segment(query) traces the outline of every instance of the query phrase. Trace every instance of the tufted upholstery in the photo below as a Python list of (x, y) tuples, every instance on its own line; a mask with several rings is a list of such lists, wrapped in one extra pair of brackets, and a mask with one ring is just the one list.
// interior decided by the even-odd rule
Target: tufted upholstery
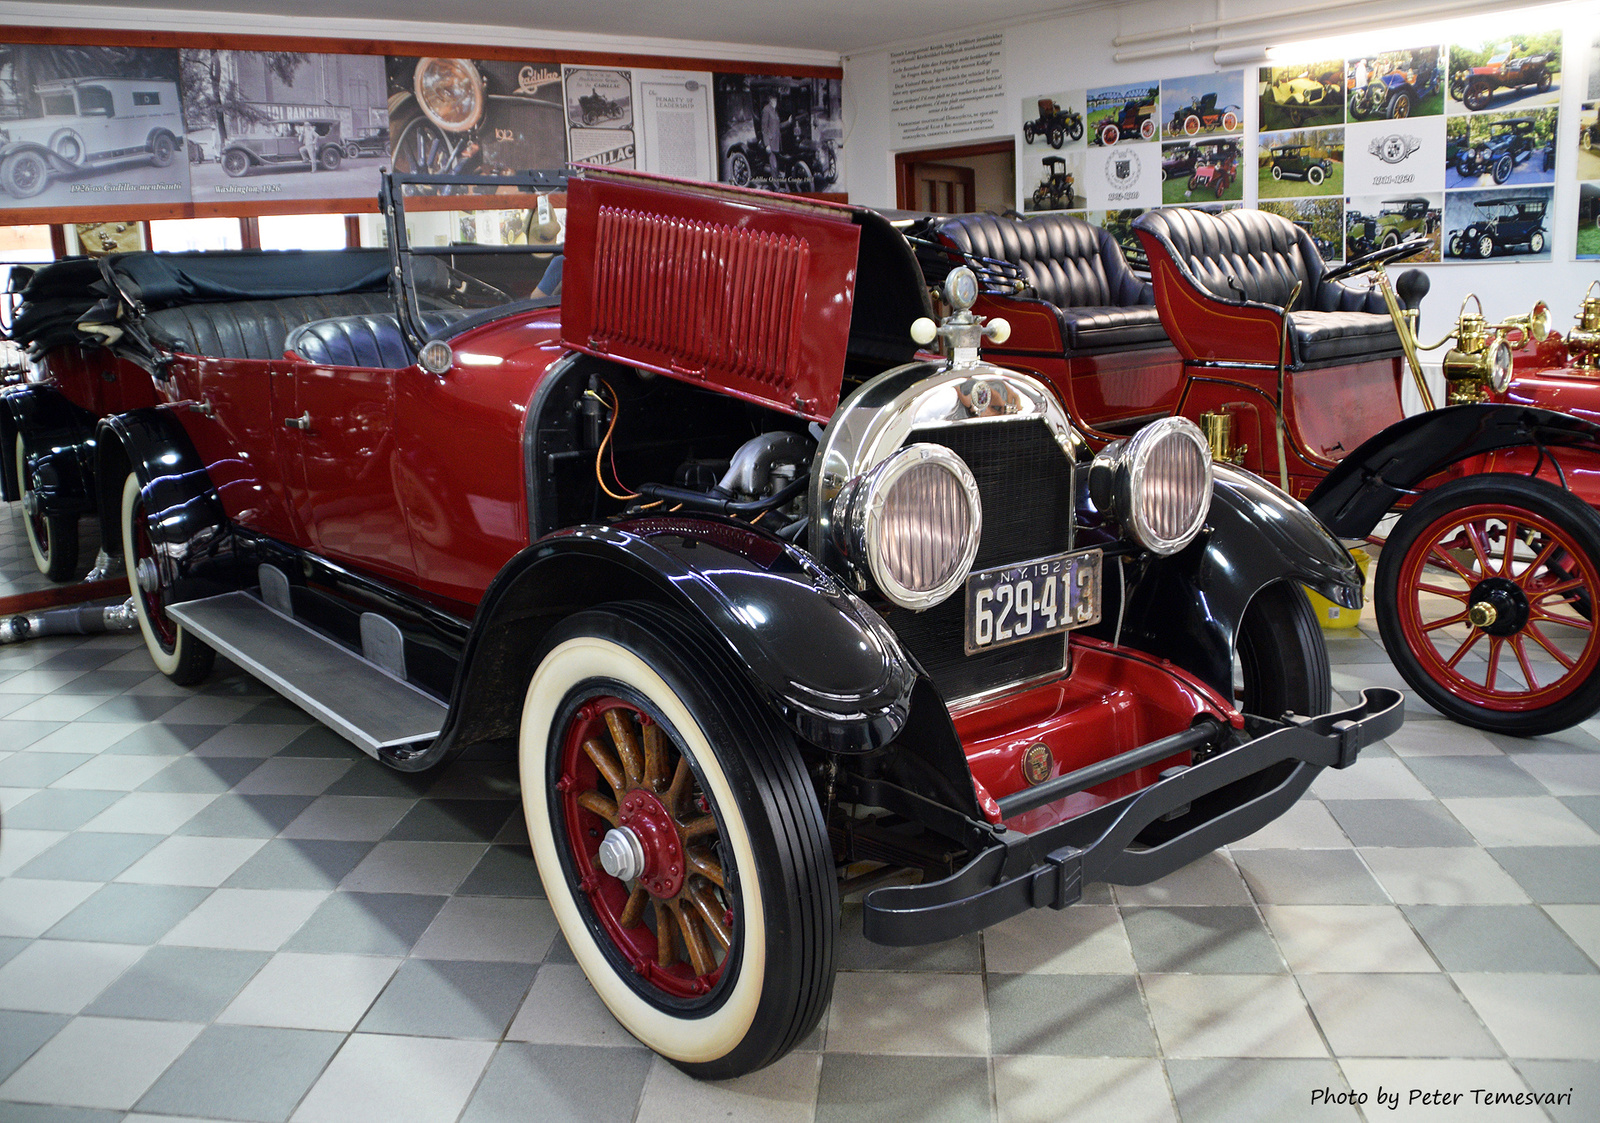
[(274, 360), (284, 358), (288, 333), (308, 321), (389, 310), (394, 306), (385, 292), (189, 304), (152, 311), (145, 315), (145, 323), (153, 342), (171, 351), (223, 358)]
[(1244, 209), (1213, 213), (1184, 208), (1165, 208), (1144, 213), (1135, 220), (1135, 227), (1155, 242), (1155, 251), (1166, 254), (1189, 284), (1223, 305), (1250, 303), (1284, 309), (1297, 281), (1304, 285), (1289, 316), (1289, 361), (1294, 366), (1389, 358), (1401, 354), (1400, 342), (1380, 294), (1324, 279), (1325, 266), (1307, 231), (1275, 213)]
[[(310, 362), (333, 366), (399, 369), (414, 362), (405, 344), (396, 313), (385, 311), (343, 316), (313, 321), (292, 329), (286, 340), (285, 349)], [(430, 336), (466, 314), (462, 309), (423, 312), (422, 329)]]
[(954, 246), (974, 255), (1016, 263), (1037, 297), (1053, 306), (1061, 323), (1063, 343), (1069, 352), (1119, 350), (1166, 343), (1149, 285), (1141, 282), (1131, 273), (1114, 238), (1102, 229), (1066, 215), (1046, 214), (1019, 221), (981, 213), (956, 217), (942, 224), (939, 232)]

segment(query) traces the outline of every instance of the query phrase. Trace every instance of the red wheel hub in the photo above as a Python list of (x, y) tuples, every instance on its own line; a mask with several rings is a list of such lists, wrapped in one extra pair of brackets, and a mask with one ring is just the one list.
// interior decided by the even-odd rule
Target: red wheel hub
[(645, 857), (645, 870), (637, 881), (656, 898), (674, 898), (683, 888), (685, 867), (683, 849), (676, 823), (657, 797), (643, 790), (635, 789), (624, 796), (620, 805), (620, 825), (633, 831), (641, 844)]

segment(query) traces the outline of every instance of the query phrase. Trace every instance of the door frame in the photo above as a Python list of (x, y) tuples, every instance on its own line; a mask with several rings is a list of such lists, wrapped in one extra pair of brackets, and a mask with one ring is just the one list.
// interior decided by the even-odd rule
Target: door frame
[(943, 162), (953, 158), (1000, 154), (1015, 154), (1015, 137), (1006, 138), (957, 146), (895, 153), (896, 207), (903, 210), (918, 210), (913, 190), (912, 166), (916, 164)]

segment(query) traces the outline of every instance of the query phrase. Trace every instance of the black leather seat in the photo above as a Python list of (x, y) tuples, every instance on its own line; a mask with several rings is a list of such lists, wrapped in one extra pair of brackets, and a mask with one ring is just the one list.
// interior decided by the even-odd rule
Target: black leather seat
[[(1274, 213), (1245, 209), (1213, 213), (1184, 208), (1164, 208), (1147, 212), (1135, 219), (1135, 228), (1154, 241), (1152, 264), (1158, 250), (1168, 256), (1183, 279), (1212, 305), (1267, 307), (1280, 312), (1288, 305), (1297, 281), (1303, 287), (1289, 312), (1288, 359), (1290, 366), (1327, 365), (1396, 357), (1403, 353), (1399, 338), (1380, 293), (1325, 279), (1327, 268), (1305, 229)], [(1230, 357), (1252, 362), (1263, 357), (1252, 353)], [(1215, 316), (1227, 318), (1226, 308), (1216, 308)], [(1206, 316), (1204, 311), (1187, 311), (1185, 315)]]
[(1149, 284), (1141, 282), (1131, 272), (1115, 239), (1103, 229), (1066, 215), (1049, 214), (1018, 220), (983, 214), (954, 217), (940, 226), (940, 233), (955, 247), (972, 254), (1010, 262), (1018, 266), (1037, 298), (1055, 307), (1061, 326), (1063, 344), (1069, 353), (1134, 349), (1167, 343)]
[[(396, 369), (410, 365), (414, 360), (406, 346), (396, 314), (392, 310), (321, 319), (300, 325), (288, 334), (285, 345), (287, 350), (312, 363), (334, 366)], [(465, 310), (453, 309), (422, 312), (422, 329), (430, 336), (463, 317)]]
[(145, 324), (153, 342), (170, 351), (222, 358), (276, 360), (284, 358), (288, 333), (309, 321), (392, 310), (392, 301), (385, 292), (362, 293), (189, 304), (155, 310), (145, 315)]

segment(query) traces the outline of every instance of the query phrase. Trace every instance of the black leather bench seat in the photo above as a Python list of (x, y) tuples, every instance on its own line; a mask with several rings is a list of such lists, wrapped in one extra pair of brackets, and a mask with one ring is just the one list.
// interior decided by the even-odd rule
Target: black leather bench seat
[[(397, 369), (411, 365), (414, 360), (406, 346), (397, 316), (392, 310), (322, 319), (303, 324), (290, 332), (285, 345), (287, 350), (312, 363), (333, 366)], [(422, 312), (422, 330), (430, 337), (466, 315), (465, 310), (452, 309)]]
[(1140, 282), (1129, 269), (1118, 245), (1108, 232), (1069, 215), (1041, 214), (1021, 221), (984, 214), (954, 217), (940, 227), (940, 233), (953, 245), (973, 255), (1015, 263), (1035, 296), (1053, 307), (1060, 323), (1063, 345), (1068, 353), (1103, 352), (1161, 345), (1167, 342), (1149, 284)]
[(392, 301), (385, 292), (334, 295), (200, 303), (164, 308), (147, 313), (144, 322), (153, 342), (168, 350), (211, 357), (264, 360), (282, 360), (289, 333), (309, 321), (392, 310)]
[(1390, 315), (1350, 311), (1319, 312), (1315, 311), (1290, 312), (1290, 360), (1296, 366), (1394, 357), (1403, 353)]

